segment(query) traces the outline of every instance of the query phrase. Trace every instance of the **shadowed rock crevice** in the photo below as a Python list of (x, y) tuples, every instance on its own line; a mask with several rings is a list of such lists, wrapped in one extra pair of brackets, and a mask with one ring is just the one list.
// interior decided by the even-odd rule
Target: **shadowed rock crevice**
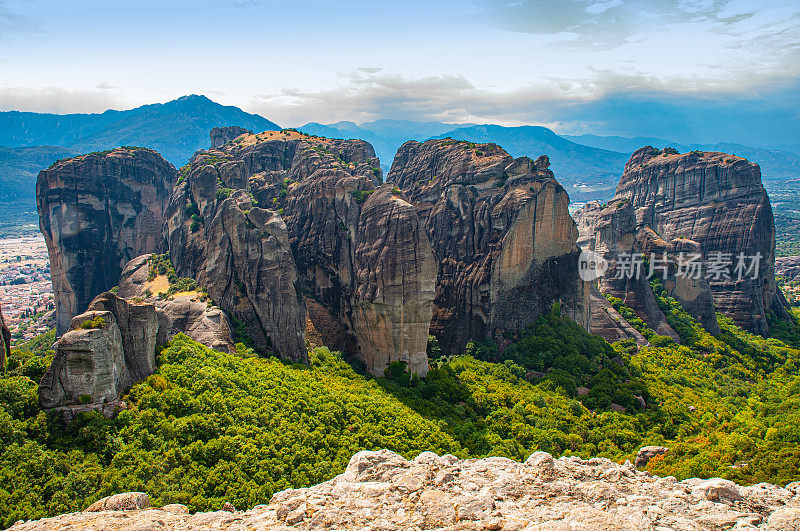
[[(242, 321), (257, 345), (294, 361), (306, 361), (305, 331), (308, 325), (317, 341), (327, 337), (364, 361), (371, 372), (380, 375), (391, 361), (405, 361), (416, 373), (425, 374), (428, 368), (425, 349), (430, 319), (430, 292), (436, 269), (431, 274), (432, 254), (413, 207), (391, 193), (391, 188), (376, 193), (382, 175), (372, 147), (364, 141), (323, 139), (289, 131), (241, 135), (219, 149), (199, 152), (185, 168), (169, 202), (165, 231), (177, 273), (197, 279), (221, 307)], [(314, 302), (313, 312), (306, 318), (306, 299)], [(331, 327), (327, 315), (338, 324)]]

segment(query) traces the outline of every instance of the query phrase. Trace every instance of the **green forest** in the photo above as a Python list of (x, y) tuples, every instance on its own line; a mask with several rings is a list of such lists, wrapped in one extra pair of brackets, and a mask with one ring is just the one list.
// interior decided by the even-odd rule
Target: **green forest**
[(607, 343), (560, 315), (558, 306), (513, 338), (513, 343), (500, 352), (496, 345), (470, 343), (462, 355), (443, 358), (434, 337), (428, 342), (432, 369), (424, 379), (408, 373), (402, 364), (391, 365), (383, 378), (370, 377), (324, 346), (310, 351), (308, 367), (258, 355), (240, 343), (235, 354), (219, 353), (179, 335), (159, 351), (157, 373), (133, 386), (123, 399), (129, 407), (111, 421), (96, 413), (83, 413), (68, 426), (42, 412), (37, 401), (37, 384), (52, 359), (53, 332), (14, 349), (6, 372), (0, 380), (0, 524), (7, 526), (20, 519), (31, 519), (82, 509), (101, 497), (124, 491), (147, 491), (154, 504), (183, 503), (193, 510), (217, 510), (226, 500), (243, 509), (265, 502), (278, 490), (315, 484), (343, 471), (351, 455), (360, 450), (387, 448), (411, 458), (425, 449), (462, 458), (495, 455), (521, 460), (539, 449), (557, 456), (608, 457), (621, 463), (634, 457), (639, 447), (650, 444), (667, 445), (671, 451), (650, 461), (649, 472), (683, 478), (719, 476), (747, 484), (765, 481), (781, 484), (800, 479), (800, 350), (796, 323), (773, 323), (774, 338), (766, 339), (747, 333), (719, 315), (721, 334), (713, 338), (655, 283), (654, 292), (671, 325), (681, 335), (681, 344), (655, 334), (641, 321), (635, 323), (653, 345), (639, 349), (631, 342)]

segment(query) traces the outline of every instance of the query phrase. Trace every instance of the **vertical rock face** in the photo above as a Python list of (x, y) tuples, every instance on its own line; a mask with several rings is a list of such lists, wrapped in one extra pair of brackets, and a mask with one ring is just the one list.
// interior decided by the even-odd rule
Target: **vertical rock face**
[[(707, 264), (715, 255), (731, 261), (731, 279), (709, 279), (710, 286), (716, 308), (733, 319), (740, 326), (763, 335), (768, 333), (766, 312), (775, 312), (780, 316), (786, 316), (785, 302), (776, 285), (774, 277), (775, 235), (773, 216), (769, 200), (762, 184), (759, 166), (739, 157), (718, 152), (662, 153), (649, 146), (636, 150), (627, 164), (614, 197), (628, 199), (633, 203), (638, 229), (649, 228), (666, 241), (682, 238), (697, 242)], [(733, 271), (739, 254), (749, 257), (760, 254), (759, 272), (754, 276), (747, 274), (739, 281)]]
[(494, 143), (478, 145), (445, 139), (405, 143), (398, 151), (387, 180), (397, 184), (418, 212), (439, 264), (432, 330), (451, 353), (461, 351), (470, 339), (481, 340), (489, 336), (500, 342), (504, 332), (516, 332), (550, 309), (555, 301), (561, 301), (564, 312), (585, 326), (588, 320), (583, 284), (578, 277), (577, 229), (568, 212), (568, 196), (549, 170), (547, 157), (541, 157), (535, 162), (523, 157), (516, 160)]
[(227, 127), (215, 127), (210, 132), (211, 148), (213, 149), (218, 148), (231, 141), (243, 134), (248, 134), (253, 132), (240, 126), (229, 126)]
[(87, 309), (89, 302), (98, 294), (116, 285), (123, 267), (130, 259), (142, 254), (159, 251), (164, 247), (162, 235), (163, 211), (176, 174), (174, 168), (154, 151), (142, 148), (118, 148), (105, 152), (95, 153), (57, 162), (39, 174), (37, 181), (37, 198), (41, 231), (45, 238), (50, 257), (53, 288), (56, 305), (57, 335), (65, 333), (71, 318)]
[[(593, 251), (601, 256), (608, 265), (608, 271), (595, 282), (602, 293), (621, 299), (628, 306), (657, 333), (678, 339), (677, 335), (667, 323), (654, 298), (648, 277), (660, 279), (668, 295), (677, 299), (689, 313), (695, 316), (708, 331), (715, 335), (719, 333), (715, 310), (709, 285), (702, 264), (698, 264), (700, 277), (692, 278), (677, 274), (680, 268), (688, 268), (688, 256), (701, 251), (697, 242), (683, 238), (666, 241), (648, 227), (638, 229), (632, 204), (629, 199), (616, 199), (603, 206), (595, 202), (589, 203), (573, 214), (579, 227), (578, 246), (587, 251)], [(592, 319), (589, 330), (611, 341), (626, 337), (626, 333), (614, 329), (601, 308), (606, 304), (595, 297), (592, 303)], [(620, 267), (630, 273), (630, 260), (633, 255), (645, 257), (655, 267), (649, 268), (644, 262), (636, 275), (626, 275), (620, 279)], [(612, 318), (626, 328), (628, 323), (621, 323), (616, 317)], [(620, 259), (628, 260), (627, 265), (621, 265)]]
[(404, 361), (412, 373), (425, 374), (428, 368), (426, 348), (431, 318), (437, 272), (437, 265), (428, 242), (413, 206), (393, 193), (391, 185), (382, 185), (364, 203), (358, 223), (357, 244), (355, 255), (356, 289), (352, 304), (352, 321), (363, 359), (372, 373), (381, 372), (390, 362)]
[(132, 303), (108, 292), (100, 295), (91, 304), (91, 309), (73, 318), (68, 331), (54, 345), (55, 355), (51, 365), (42, 378), (39, 387), (39, 400), (42, 408), (60, 411), (68, 421), (78, 411), (98, 410), (111, 417), (122, 405), (117, 400), (126, 388), (154, 373), (155, 364), (155, 344), (158, 327), (158, 319), (153, 305)]
[[(389, 192), (374, 192), (382, 176), (373, 149), (367, 142), (323, 139), (289, 130), (241, 136), (217, 149), (198, 153), (182, 172), (183, 177), (171, 196), (165, 232), (174, 264), (179, 275), (195, 277), (224, 309), (232, 312), (243, 321), (259, 346), (276, 349), (284, 358), (305, 360), (305, 331), (307, 324), (315, 338), (345, 336), (344, 343), (367, 364), (373, 374), (381, 374), (390, 361), (404, 361), (419, 374), (427, 373), (426, 343), (430, 313), (426, 313), (432, 254), (412, 207)], [(419, 263), (411, 265), (404, 252), (416, 252)], [(331, 333), (331, 319), (342, 327)], [(305, 314), (306, 298), (314, 311)], [(381, 211), (387, 219), (376, 219)]]
[(5, 325), (2, 313), (2, 309), (0, 307), (0, 371), (5, 369), (10, 353), (10, 340), (11, 338), (9, 329)]
[(297, 291), (298, 278), (291, 253), (286, 225), (276, 212), (252, 206), (252, 201), (244, 192), (238, 191), (222, 202), (208, 229), (208, 258), (206, 262), (206, 278), (209, 294), (224, 308), (231, 308), (233, 313), (243, 321), (250, 335), (256, 343), (270, 347), (282, 356), (297, 362), (308, 362), (303, 331), (305, 324), (305, 309)]
[[(643, 265), (634, 275), (617, 275), (622, 267), (622, 260), (642, 251), (636, 244), (636, 222), (631, 202), (627, 200), (613, 200), (606, 205), (602, 206), (596, 203), (589, 203), (575, 214), (581, 234), (578, 241), (582, 248), (599, 254), (609, 265), (606, 275), (599, 278), (597, 282), (600, 292), (620, 299), (648, 324), (651, 329), (660, 334), (679, 340), (679, 337), (669, 325), (663, 313), (658, 306), (647, 278), (647, 271)], [(619, 339), (616, 335), (625, 335), (609, 326), (605, 315), (600, 311), (593, 310), (589, 330), (611, 341)], [(603, 307), (602, 302), (595, 299), (592, 303)]]
[(89, 305), (89, 310), (97, 312), (108, 312), (113, 316), (113, 320), (119, 328), (126, 372), (130, 375), (130, 382), (123, 382), (125, 387), (154, 373), (155, 369), (155, 351), (158, 328), (158, 320), (155, 307), (151, 304), (139, 304), (123, 299), (111, 292), (106, 292), (95, 298)]

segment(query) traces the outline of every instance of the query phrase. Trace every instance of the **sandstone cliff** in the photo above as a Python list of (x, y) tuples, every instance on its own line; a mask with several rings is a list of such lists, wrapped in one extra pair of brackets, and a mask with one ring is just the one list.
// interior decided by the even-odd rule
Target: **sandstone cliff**
[(41, 231), (45, 238), (50, 257), (52, 281), (56, 307), (57, 335), (65, 333), (72, 317), (86, 310), (90, 301), (98, 294), (117, 285), (122, 268), (131, 259), (142, 254), (160, 251), (164, 246), (162, 234), (163, 211), (175, 178), (175, 168), (154, 151), (142, 148), (118, 148), (113, 150), (85, 155), (57, 162), (39, 174), (37, 181), (37, 198)]
[[(730, 278), (712, 278), (709, 282), (716, 309), (732, 318), (736, 324), (763, 335), (768, 333), (766, 313), (771, 312), (786, 317), (785, 302), (775, 283), (774, 273), (775, 251), (775, 232), (771, 206), (763, 186), (759, 166), (739, 157), (718, 152), (662, 153), (649, 146), (636, 151), (627, 163), (615, 195), (619, 199), (630, 199), (635, 210), (637, 229), (649, 229), (667, 242), (681, 238), (698, 243), (707, 264), (714, 256), (732, 261)], [(733, 269), (740, 253), (747, 257), (761, 255), (759, 267), (753, 279), (749, 273), (739, 281)]]
[[(276, 350), (281, 356), (296, 360), (305, 360), (305, 328), (313, 329), (315, 338), (338, 336), (343, 340), (332, 348), (344, 348), (362, 359), (373, 374), (381, 374), (390, 361), (403, 361), (422, 375), (427, 372), (426, 342), (430, 308), (428, 289), (432, 276), (430, 247), (411, 206), (387, 191), (374, 193), (382, 175), (371, 145), (359, 140), (329, 140), (289, 130), (241, 136), (217, 149), (198, 153), (183, 171), (168, 205), (166, 231), (172, 258), (179, 275), (195, 277), (221, 306), (243, 321), (259, 346)], [(329, 335), (330, 327), (333, 320), (342, 330)], [(306, 315), (306, 299), (315, 310)]]
[(163, 345), (178, 333), (183, 333), (193, 340), (219, 351), (230, 352), (234, 350), (234, 344), (229, 319), (219, 307), (212, 305), (202, 293), (196, 291), (167, 294), (169, 287), (169, 280), (163, 275), (150, 275), (151, 265), (151, 255), (142, 255), (128, 263), (122, 273), (117, 294), (125, 299), (139, 299), (155, 305), (158, 321), (158, 330), (156, 338), (156, 345)]
[(360, 215), (356, 237), (357, 244), (355, 254), (356, 288), (353, 299), (352, 319), (362, 356), (371, 372), (381, 371), (392, 361), (404, 361), (411, 372), (423, 375), (427, 373), (428, 364), (426, 351), (434, 298), (437, 267), (430, 245), (413, 207), (393, 192), (391, 185), (382, 185), (365, 202)]
[(108, 292), (97, 297), (91, 304), (89, 310), (73, 318), (68, 331), (54, 344), (55, 355), (52, 363), (42, 378), (39, 387), (39, 402), (44, 409), (58, 411), (67, 422), (80, 411), (97, 410), (110, 417), (125, 406), (118, 399), (124, 391), (134, 383), (152, 374), (155, 368), (155, 345), (158, 326), (158, 321), (154, 305), (133, 303)]
[(230, 126), (226, 127), (214, 127), (210, 132), (211, 148), (214, 149), (220, 147), (241, 135), (253, 133), (251, 131), (239, 126)]
[(0, 308), (0, 371), (4, 371), (10, 354), (10, 344), (11, 336), (9, 330), (5, 324), (2, 313), (2, 308)]
[(505, 333), (518, 331), (549, 310), (555, 301), (561, 301), (561, 310), (584, 326), (588, 319), (583, 283), (578, 278), (577, 229), (568, 212), (569, 196), (555, 179), (544, 156), (534, 162), (524, 157), (515, 160), (501, 148), (493, 144), (474, 144), (446, 139), (405, 143), (398, 151), (387, 179), (398, 186), (418, 212), (439, 264), (432, 331), (449, 353), (461, 352), (469, 340), (483, 340), (490, 337), (502, 344)]
[(268, 503), (241, 512), (229, 504), (217, 512), (190, 514), (185, 506), (175, 504), (153, 509), (145, 493), (126, 493), (104, 498), (83, 512), (15, 524), (12, 531), (87, 529), (371, 529), (394, 530), (419, 529), (479, 530), (650, 530), (751, 529), (796, 530), (800, 521), (800, 481), (782, 487), (764, 483), (745, 488), (725, 479), (689, 479), (679, 482), (673, 477), (660, 478), (636, 469), (629, 461), (622, 466), (604, 458), (563, 457), (556, 459), (544, 452), (535, 452), (522, 464), (500, 456), (460, 461), (452, 455), (439, 456), (425, 451), (410, 461), (388, 450), (362, 451), (353, 456), (343, 474), (311, 488), (290, 489), (276, 493)]
[[(636, 223), (631, 202), (625, 199), (612, 201), (602, 206), (596, 203), (589, 203), (573, 215), (578, 221), (580, 236), (578, 242), (582, 248), (595, 253), (602, 257), (608, 265), (605, 275), (597, 279), (597, 284), (601, 293), (621, 299), (625, 305), (629, 307), (657, 333), (671, 337), (679, 342), (679, 336), (668, 324), (664, 315), (658, 306), (652, 291), (645, 266), (640, 267), (638, 271), (626, 271), (627, 267), (622, 261), (634, 254), (643, 252), (636, 240)], [(614, 327), (608, 312), (599, 310), (605, 306), (600, 300), (595, 298), (592, 303), (599, 308), (595, 312), (593, 308), (589, 331), (600, 335), (610, 341), (631, 335), (620, 322), (620, 327)]]

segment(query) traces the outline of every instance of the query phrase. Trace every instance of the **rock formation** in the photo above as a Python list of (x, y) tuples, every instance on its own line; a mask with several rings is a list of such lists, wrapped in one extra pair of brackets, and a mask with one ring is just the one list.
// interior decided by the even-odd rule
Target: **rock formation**
[[(576, 213), (582, 233), (578, 241), (580, 246), (603, 257), (608, 265), (605, 275), (598, 279), (599, 288), (602, 293), (622, 300), (624, 304), (632, 309), (657, 333), (679, 340), (679, 336), (672, 329), (667, 322), (654, 297), (644, 265), (628, 274), (628, 267), (624, 260), (640, 250), (636, 244), (636, 225), (633, 209), (629, 200), (615, 200), (604, 206), (592, 202)], [(601, 319), (600, 323), (590, 323), (589, 332), (596, 333), (606, 329)], [(609, 340), (614, 340), (610, 337), (602, 336)]]
[(212, 298), (224, 308), (228, 308), (241, 320), (256, 343), (273, 349), (282, 356), (298, 362), (308, 362), (303, 332), (305, 324), (304, 308), (297, 292), (298, 277), (290, 249), (286, 224), (276, 212), (252, 206), (251, 198), (243, 191), (238, 191), (221, 203), (207, 230), (208, 240), (206, 268), (206, 284)]
[(66, 333), (71, 318), (87, 309), (89, 303), (96, 295), (117, 285), (122, 268), (131, 259), (142, 254), (160, 251), (164, 246), (162, 234), (163, 213), (175, 175), (174, 167), (152, 150), (141, 148), (118, 148), (113, 150), (84, 155), (57, 162), (39, 174), (37, 181), (37, 198), (41, 231), (45, 238), (50, 257), (52, 281), (56, 307), (57, 335)]
[(39, 400), (43, 409), (59, 411), (65, 420), (69, 420), (80, 411), (98, 410), (109, 417), (125, 406), (118, 401), (122, 393), (133, 384), (153, 373), (155, 368), (155, 346), (158, 324), (155, 308), (152, 304), (140, 304), (123, 299), (110, 292), (99, 295), (90, 305), (90, 309), (71, 320), (69, 331), (61, 336), (54, 346), (55, 354), (52, 364), (43, 376), (39, 386)]
[(775, 275), (783, 277), (788, 282), (800, 280), (800, 256), (786, 256), (782, 257), (776, 257), (775, 262)]
[(437, 265), (426, 236), (413, 207), (392, 192), (392, 185), (382, 185), (364, 203), (359, 220), (355, 254), (356, 288), (353, 299), (352, 321), (362, 355), (371, 373), (381, 371), (392, 361), (404, 361), (412, 373), (426, 375), (428, 367), (426, 348), (430, 325), (437, 273)]
[(240, 126), (229, 126), (227, 127), (215, 127), (210, 132), (211, 148), (216, 149), (233, 140), (239, 136), (245, 134), (250, 134), (253, 132)]
[[(715, 307), (745, 329), (765, 335), (769, 332), (765, 314), (772, 312), (786, 318), (786, 303), (776, 285), (774, 275), (775, 249), (775, 228), (769, 199), (762, 184), (759, 166), (739, 157), (717, 152), (695, 152), (680, 154), (669, 150), (662, 152), (647, 146), (636, 151), (627, 163), (614, 198), (631, 200), (634, 208), (638, 230), (650, 229), (657, 237), (669, 242), (680, 239), (695, 241), (708, 267), (711, 262), (729, 263), (728, 276), (713, 274), (709, 281)], [(740, 255), (745, 258), (742, 279), (738, 278), (736, 270)], [(748, 271), (756, 256), (760, 256), (757, 271)]]
[[(207, 289), (216, 302), (242, 320), (258, 346), (275, 350), (283, 357), (299, 361), (306, 359), (305, 328), (313, 328), (315, 337), (344, 337), (340, 347), (361, 358), (373, 374), (381, 374), (391, 361), (403, 361), (420, 374), (427, 373), (426, 343), (430, 308), (431, 258), (430, 247), (411, 206), (388, 190), (375, 192), (382, 176), (372, 148), (366, 141), (322, 139), (289, 130), (241, 136), (217, 150), (199, 152), (182, 171), (182, 178), (173, 191), (167, 211), (166, 236), (177, 273), (193, 277)], [(331, 319), (342, 326), (341, 333), (329, 333)], [(314, 310), (306, 315), (306, 299)]]
[(555, 179), (545, 155), (534, 162), (525, 157), (515, 159), (495, 144), (474, 144), (445, 139), (405, 143), (398, 151), (387, 179), (398, 186), (418, 212), (439, 264), (432, 330), (449, 353), (461, 352), (469, 340), (481, 341), (490, 337), (502, 345), (506, 334), (519, 331), (560, 301), (563, 312), (585, 326), (588, 318), (583, 284), (578, 277), (577, 227), (568, 212), (569, 196)]
[(724, 479), (689, 479), (678, 482), (673, 476), (662, 478), (637, 470), (629, 461), (622, 466), (604, 458), (563, 457), (556, 459), (544, 452), (535, 452), (522, 464), (500, 456), (460, 461), (455, 456), (423, 452), (410, 461), (388, 450), (358, 452), (341, 475), (310, 488), (290, 489), (276, 493), (268, 503), (240, 512), (221, 511), (190, 514), (185, 506), (175, 504), (153, 509), (144, 493), (125, 493), (101, 500), (86, 511), (15, 524), (12, 531), (62, 530), (79, 528), (128, 530), (139, 529), (369, 529), (528, 530), (617, 529), (621, 530), (666, 529), (751, 529), (796, 530), (800, 517), (800, 481), (781, 487), (763, 482), (746, 488)]
[(158, 330), (155, 345), (163, 345), (178, 333), (183, 333), (193, 340), (219, 351), (230, 352), (234, 350), (231, 328), (227, 316), (220, 308), (207, 302), (201, 294), (196, 292), (180, 292), (164, 297), (160, 295), (169, 287), (164, 285), (166, 279), (156, 276), (150, 281), (150, 255), (142, 255), (128, 263), (122, 273), (117, 294), (125, 299), (139, 299), (155, 305), (158, 321)]
[(9, 329), (6, 327), (2, 313), (2, 308), (0, 308), (0, 372), (4, 371), (9, 357), (10, 357), (10, 349), (11, 337)]
[(650, 460), (655, 457), (668, 453), (669, 448), (661, 446), (646, 446), (639, 449), (636, 456), (634, 464), (637, 469), (646, 467)]

